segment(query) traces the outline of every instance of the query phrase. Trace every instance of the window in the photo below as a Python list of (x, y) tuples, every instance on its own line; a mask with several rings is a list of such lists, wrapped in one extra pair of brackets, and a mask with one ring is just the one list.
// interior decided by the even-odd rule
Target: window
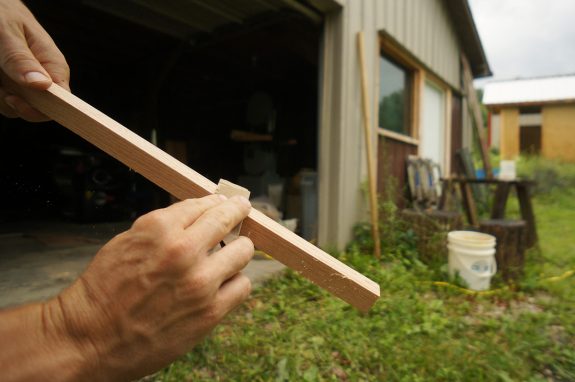
[(541, 151), (541, 128), (542, 122), (541, 106), (537, 105), (531, 106), (523, 106), (519, 108), (519, 125), (520, 129), (519, 136), (519, 145), (520, 153), (524, 155), (539, 155)]
[(381, 128), (409, 136), (411, 134), (410, 127), (411, 103), (411, 73), (385, 56), (381, 56), (380, 63), (380, 81), (379, 114), (379, 123)]
[(520, 114), (540, 114), (541, 112), (541, 106), (536, 105), (534, 106), (523, 106), (519, 108)]
[(539, 155), (541, 152), (541, 125), (536, 125), (528, 126), (522, 125), (524, 126), (520, 126), (520, 150), (521, 154), (526, 155)]
[(427, 81), (424, 86), (421, 128), (420, 133), (421, 140), (420, 153), (422, 157), (430, 159), (439, 164), (444, 165), (445, 149), (445, 92), (439, 87), (432, 83)]

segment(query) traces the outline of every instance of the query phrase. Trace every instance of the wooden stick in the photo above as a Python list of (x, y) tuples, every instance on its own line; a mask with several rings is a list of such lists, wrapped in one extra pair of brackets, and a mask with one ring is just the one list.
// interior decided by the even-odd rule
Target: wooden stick
[[(216, 185), (198, 173), (72, 94), (54, 83), (47, 91), (41, 91), (11, 86), (15, 93), (19, 94), (35, 108), (125, 164), (179, 199), (202, 197), (216, 192)], [(379, 297), (380, 293), (379, 285), (339, 261), (253, 208), (242, 224), (241, 234), (248, 237), (254, 242), (255, 246), (323, 288), (362, 311), (367, 311)]]
[(473, 77), (470, 65), (465, 55), (461, 53), (461, 58), (464, 80), (464, 86), (467, 97), (469, 111), (472, 113), (475, 128), (479, 139), (480, 149), (485, 171), (486, 178), (492, 178), (492, 169), (489, 157), (489, 152), (487, 142), (485, 135), (484, 121), (482, 116), (479, 102), (477, 98), (473, 84)]
[(372, 233), (374, 244), (374, 256), (379, 259), (381, 256), (381, 247), (379, 229), (378, 204), (377, 197), (375, 167), (373, 158), (372, 139), (372, 129), (370, 116), (368, 90), (365, 58), (364, 37), (363, 32), (359, 32), (357, 36), (358, 42), (358, 52), (360, 64), (362, 95), (362, 113), (368, 166), (368, 174), (370, 202)]

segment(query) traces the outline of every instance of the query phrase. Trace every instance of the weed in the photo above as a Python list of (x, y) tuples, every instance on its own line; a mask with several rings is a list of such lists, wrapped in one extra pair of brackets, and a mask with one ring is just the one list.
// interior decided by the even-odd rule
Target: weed
[[(418, 258), (417, 245), (417, 237), (413, 229), (404, 221), (398, 217), (396, 205), (390, 201), (380, 202), (380, 223), (382, 258), (383, 262), (395, 261), (399, 261), (408, 266), (419, 266), (421, 264)], [(355, 225), (353, 229), (353, 239), (347, 247), (347, 252), (364, 254), (373, 253), (374, 244), (371, 229), (371, 224), (364, 222)]]

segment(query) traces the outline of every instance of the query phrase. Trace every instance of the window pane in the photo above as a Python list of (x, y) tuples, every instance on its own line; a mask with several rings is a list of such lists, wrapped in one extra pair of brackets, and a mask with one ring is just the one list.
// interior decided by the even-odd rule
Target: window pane
[(404, 134), (409, 135), (409, 75), (407, 71), (384, 57), (381, 57), (380, 64), (381, 78), (381, 82), (379, 104), (379, 124), (381, 128)]
[(420, 153), (423, 158), (430, 159), (439, 164), (443, 167), (445, 154), (444, 144), (445, 138), (445, 102), (444, 104), (445, 95), (444, 91), (430, 83), (426, 81), (423, 94), (423, 102), (420, 135), (421, 144), (420, 149)]

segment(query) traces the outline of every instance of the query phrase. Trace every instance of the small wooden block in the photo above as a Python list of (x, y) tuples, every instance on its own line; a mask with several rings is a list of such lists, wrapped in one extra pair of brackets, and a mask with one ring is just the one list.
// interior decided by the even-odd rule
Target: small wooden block
[[(216, 193), (226, 196), (228, 198), (239, 195), (249, 199), (250, 194), (249, 190), (224, 179), (220, 179), (217, 188)], [(224, 243), (228, 244), (239, 236), (241, 228), (242, 223), (240, 223), (223, 239)]]

